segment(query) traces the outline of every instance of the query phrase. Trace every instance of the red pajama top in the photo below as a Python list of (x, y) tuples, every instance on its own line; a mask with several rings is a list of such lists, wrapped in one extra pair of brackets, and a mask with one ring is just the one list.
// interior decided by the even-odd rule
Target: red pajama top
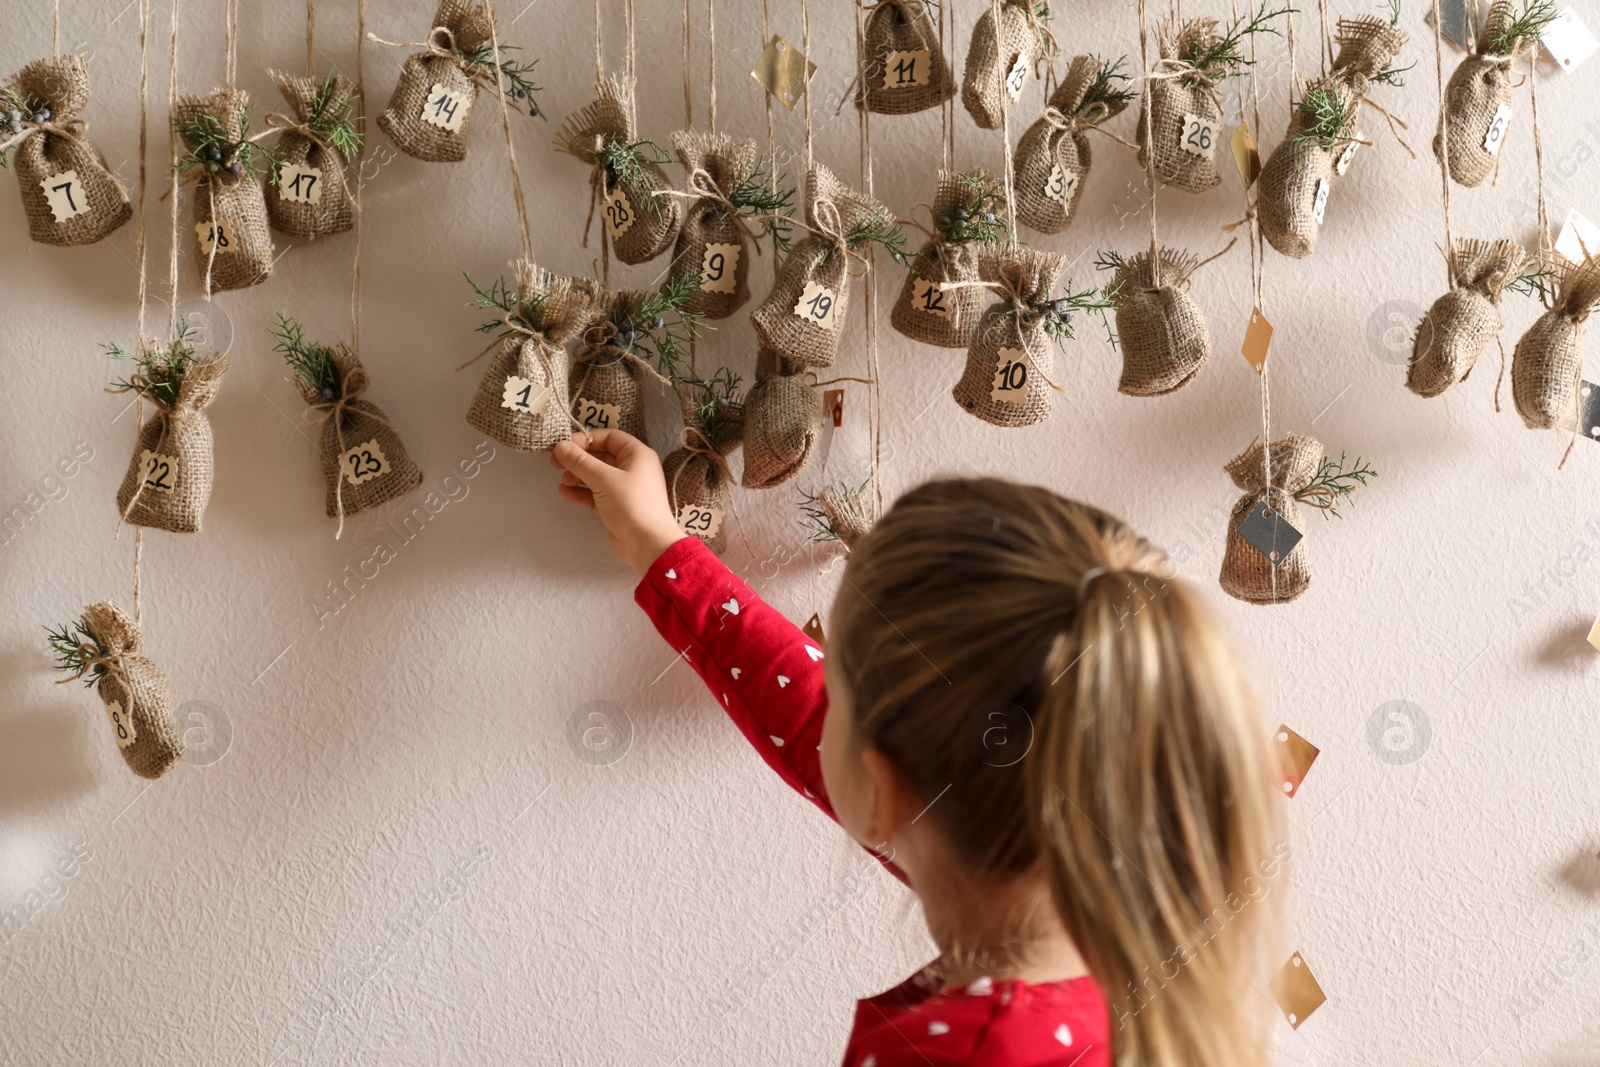
[[(636, 589), (635, 597), (662, 635), (706, 683), (713, 697), (774, 772), (832, 818), (821, 775), (819, 749), (827, 701), (822, 663), (825, 653), (782, 614), (765, 604), (696, 537), (684, 537), (660, 556)], [(984, 978), (943, 992), (937, 961), (892, 990), (859, 1001), (843, 1063), (845, 1067), (1109, 1067), (1112, 1062), (1107, 1005), (1092, 976), (1041, 984)]]

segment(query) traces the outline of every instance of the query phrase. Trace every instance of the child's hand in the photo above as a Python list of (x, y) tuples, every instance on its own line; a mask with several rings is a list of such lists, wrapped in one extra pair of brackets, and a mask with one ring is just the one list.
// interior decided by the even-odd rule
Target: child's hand
[(641, 577), (666, 549), (685, 536), (672, 514), (660, 462), (653, 450), (636, 438), (618, 430), (601, 429), (588, 438), (575, 432), (569, 442), (558, 443), (551, 455), (552, 466), (566, 469), (557, 491), (564, 498), (596, 510), (609, 532), (612, 548), (619, 559)]

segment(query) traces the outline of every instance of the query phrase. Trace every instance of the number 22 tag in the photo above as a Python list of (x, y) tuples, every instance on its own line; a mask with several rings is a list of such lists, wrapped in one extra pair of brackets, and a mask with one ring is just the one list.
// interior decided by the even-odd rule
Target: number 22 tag
[(836, 294), (830, 289), (812, 280), (806, 286), (793, 309), (793, 313), (804, 320), (812, 322), (825, 329), (833, 329), (837, 318), (835, 314)]
[(383, 475), (391, 469), (383, 452), (375, 438), (347, 450), (341, 458), (341, 467), (343, 475), (351, 484), (358, 485)]
[(82, 184), (74, 170), (67, 170), (40, 180), (40, 186), (46, 197), (56, 222), (63, 222), (89, 211), (89, 205), (85, 196)]
[(1212, 156), (1221, 126), (1193, 114), (1186, 114), (1180, 137), (1180, 147), (1191, 154), (1207, 158)]
[(162, 492), (171, 492), (175, 490), (179, 471), (177, 458), (156, 453), (146, 448), (140, 452), (140, 467), (143, 477), (143, 489)]

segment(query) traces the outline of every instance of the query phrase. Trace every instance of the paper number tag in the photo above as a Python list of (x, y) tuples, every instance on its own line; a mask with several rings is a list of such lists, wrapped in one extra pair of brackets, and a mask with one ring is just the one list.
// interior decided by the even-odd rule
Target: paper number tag
[(116, 742), (119, 748), (125, 748), (133, 744), (137, 737), (135, 728), (130, 712), (125, 711), (118, 702), (112, 701), (104, 705), (110, 722), (115, 734)]
[(81, 183), (75, 170), (68, 170), (40, 180), (40, 186), (46, 197), (56, 222), (63, 222), (89, 211), (89, 206)]
[(501, 406), (518, 413), (537, 415), (543, 414), (549, 403), (551, 390), (547, 387), (538, 387), (532, 381), (514, 375), (507, 377), (503, 389)]
[(235, 232), (226, 219), (218, 219), (213, 223), (199, 222), (195, 227), (199, 243), (200, 254), (204, 256), (212, 255), (213, 247), (218, 255), (230, 252), (235, 248)]
[(715, 538), (720, 530), (725, 514), (719, 509), (686, 503), (680, 510), (677, 518), (678, 524), (684, 532), (709, 542)]
[(1324, 178), (1318, 178), (1315, 190), (1313, 208), (1313, 213), (1315, 220), (1319, 225), (1323, 223), (1326, 204), (1328, 199), (1330, 186), (1328, 180)]
[(617, 405), (599, 403), (580, 397), (575, 402), (574, 408), (576, 420), (580, 426), (586, 430), (610, 429), (617, 428), (620, 421), (621, 411)]
[(836, 294), (830, 289), (813, 281), (808, 283), (793, 309), (795, 315), (822, 328), (830, 330), (834, 328), (837, 317), (834, 312), (836, 305)]
[(634, 211), (620, 185), (607, 194), (604, 206), (604, 215), (609, 235), (614, 239), (622, 236), (632, 227), (634, 220)]
[(347, 450), (341, 458), (341, 467), (344, 477), (355, 486), (386, 474), (391, 468), (375, 438)]
[(929, 84), (930, 51), (925, 50), (917, 51), (888, 51), (885, 56), (885, 70), (883, 88), (890, 89), (915, 87)]
[(1509, 121), (1513, 113), (1511, 107), (1503, 102), (1498, 108), (1486, 132), (1482, 145), (1484, 150), (1492, 156), (1497, 156), (1501, 147)]
[(1546, 50), (1566, 72), (1570, 72), (1600, 48), (1600, 42), (1584, 24), (1573, 7), (1567, 7), (1541, 31), (1541, 42)]
[(1066, 174), (1058, 164), (1053, 167), (1044, 187), (1044, 195), (1066, 206), (1074, 196), (1079, 182), (1079, 175), (1075, 172)]
[(1015, 101), (1019, 98), (1025, 83), (1028, 71), (1028, 57), (1020, 52), (1016, 57), (1006, 76), (1005, 83), (1007, 91), (1011, 99)]
[(471, 104), (470, 97), (436, 82), (432, 87), (422, 109), (421, 117), (424, 121), (451, 132), (460, 131)]
[(1586, 256), (1600, 256), (1600, 229), (1575, 208), (1571, 208), (1555, 244), (1555, 251), (1575, 265), (1581, 263)]
[(1186, 114), (1180, 136), (1180, 145), (1186, 152), (1206, 158), (1211, 158), (1221, 127), (1217, 124), (1192, 114)]
[(1349, 168), (1357, 147), (1357, 143), (1353, 141), (1346, 145), (1334, 163), (1334, 172), (1336, 176), (1343, 176)]
[(991, 399), (998, 402), (1021, 404), (1027, 400), (1030, 363), (1025, 352), (1011, 348), (1001, 348), (998, 353), (999, 366), (994, 376), (991, 393)]
[(926, 314), (934, 315), (950, 319), (953, 313), (941, 284), (921, 277), (913, 280), (912, 307)]
[(322, 193), (322, 170), (301, 164), (283, 163), (279, 170), (279, 186), (283, 200), (314, 205), (320, 204)]
[(734, 293), (736, 289), (736, 275), (741, 249), (737, 244), (727, 244), (711, 243), (706, 246), (702, 264), (702, 292)]
[(155, 453), (147, 449), (140, 452), (140, 466), (143, 478), (143, 488), (148, 491), (171, 492), (176, 488), (179, 470), (176, 457)]

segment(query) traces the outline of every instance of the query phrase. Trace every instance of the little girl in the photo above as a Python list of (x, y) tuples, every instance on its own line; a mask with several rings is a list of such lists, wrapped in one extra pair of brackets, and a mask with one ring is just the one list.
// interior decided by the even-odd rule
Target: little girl
[(642, 577), (635, 598), (769, 765), (878, 857), (918, 895), (941, 957), (895, 989), (858, 1002), (845, 1067), (1043, 1067), (1266, 1067), (1263, 976), (1281, 895), (1266, 891), (1286, 853), (1267, 737), (1234, 660), (1191, 591), (1158, 573), (1165, 564), (1155, 549), (1113, 517), (1040, 488), (990, 479), (935, 481), (906, 493), (853, 549), (830, 616), (828, 656), (675, 523), (656, 453), (625, 433), (604, 430), (557, 445), (551, 462), (565, 470), (558, 493), (599, 512), (619, 558)]

